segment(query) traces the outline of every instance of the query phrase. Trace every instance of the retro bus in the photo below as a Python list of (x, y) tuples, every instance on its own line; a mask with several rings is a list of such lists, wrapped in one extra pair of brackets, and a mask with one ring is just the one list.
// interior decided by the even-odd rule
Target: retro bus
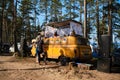
[(47, 58), (58, 59), (62, 58), (60, 57), (63, 56), (67, 58), (65, 59), (74, 60), (83, 60), (81, 61), (90, 60), (92, 57), (92, 53), (91, 48), (88, 44), (87, 46), (87, 39), (84, 38), (80, 36), (66, 36), (64, 37), (53, 37), (44, 39), (44, 52), (48, 53), (47, 54)]
[[(45, 26), (45, 30), (44, 35), (45, 36), (44, 41), (44, 52), (46, 53), (46, 57), (49, 58), (61, 60), (61, 59), (74, 60), (90, 60), (92, 57), (92, 51), (90, 45), (88, 45), (88, 41), (85, 37), (84, 39), (82, 31), (81, 23), (78, 22), (73, 20), (67, 20), (69, 21), (56, 22), (50, 23)], [(58, 33), (58, 36), (54, 36), (55, 31), (56, 32)]]

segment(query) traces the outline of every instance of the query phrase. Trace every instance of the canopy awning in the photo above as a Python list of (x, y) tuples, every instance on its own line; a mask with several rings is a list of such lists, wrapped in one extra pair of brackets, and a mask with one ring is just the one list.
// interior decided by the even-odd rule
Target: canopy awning
[(70, 27), (70, 22), (74, 22), (80, 24), (81, 24), (81, 23), (74, 20), (66, 20), (68, 21), (56, 22), (52, 22), (47, 24), (47, 26), (57, 27), (55, 28), (64, 27), (62, 28), (66, 27)]

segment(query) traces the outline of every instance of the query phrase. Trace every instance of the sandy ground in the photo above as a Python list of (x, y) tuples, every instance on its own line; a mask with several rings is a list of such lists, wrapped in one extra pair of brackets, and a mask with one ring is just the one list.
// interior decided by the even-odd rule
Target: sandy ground
[(0, 80), (120, 80), (120, 73), (108, 73), (100, 72), (96, 70), (79, 70), (78, 68), (74, 68), (71, 70), (67, 67), (69, 66), (58, 66), (60, 65), (56, 63), (53, 61), (49, 61), (47, 65), (44, 65), (43, 63), (40, 65), (39, 65), (35, 62), (35, 58), (18, 58), (11, 56), (0, 56)]

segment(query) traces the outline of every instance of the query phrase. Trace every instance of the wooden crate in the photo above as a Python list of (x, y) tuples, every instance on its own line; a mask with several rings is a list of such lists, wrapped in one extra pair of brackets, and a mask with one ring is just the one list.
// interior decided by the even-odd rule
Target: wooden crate
[(92, 65), (90, 64), (88, 64), (78, 63), (78, 68), (82, 70), (90, 70), (90, 69)]

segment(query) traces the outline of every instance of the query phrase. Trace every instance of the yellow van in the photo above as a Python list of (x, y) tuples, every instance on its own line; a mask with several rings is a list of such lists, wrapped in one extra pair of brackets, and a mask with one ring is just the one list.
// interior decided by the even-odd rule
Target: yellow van
[[(83, 36), (82, 28), (82, 24), (81, 23), (74, 20), (69, 20), (65, 21), (59, 22), (54, 22), (48, 23), (45, 27), (44, 36), (49, 38), (45, 38), (44, 41), (44, 51), (46, 54), (47, 58), (58, 59), (58, 60), (62, 58), (62, 59), (77, 60), (85, 60), (83, 61), (87, 60), (87, 61), (91, 59), (92, 57), (92, 53), (91, 48), (88, 44), (87, 46), (87, 38), (86, 40)], [(56, 31), (59, 36), (55, 37), (54, 38)], [(65, 35), (67, 36), (64, 36)], [(69, 36), (70, 35), (72, 36)]]
[(72, 60), (73, 59), (86, 60), (90, 60), (92, 57), (92, 53), (91, 48), (88, 44), (87, 46), (87, 41), (86, 39), (79, 36), (67, 36), (63, 37), (53, 37), (44, 39), (44, 50), (47, 54), (47, 58), (57, 59), (61, 58), (59, 57), (62, 56), (62, 55), (68, 59)]

